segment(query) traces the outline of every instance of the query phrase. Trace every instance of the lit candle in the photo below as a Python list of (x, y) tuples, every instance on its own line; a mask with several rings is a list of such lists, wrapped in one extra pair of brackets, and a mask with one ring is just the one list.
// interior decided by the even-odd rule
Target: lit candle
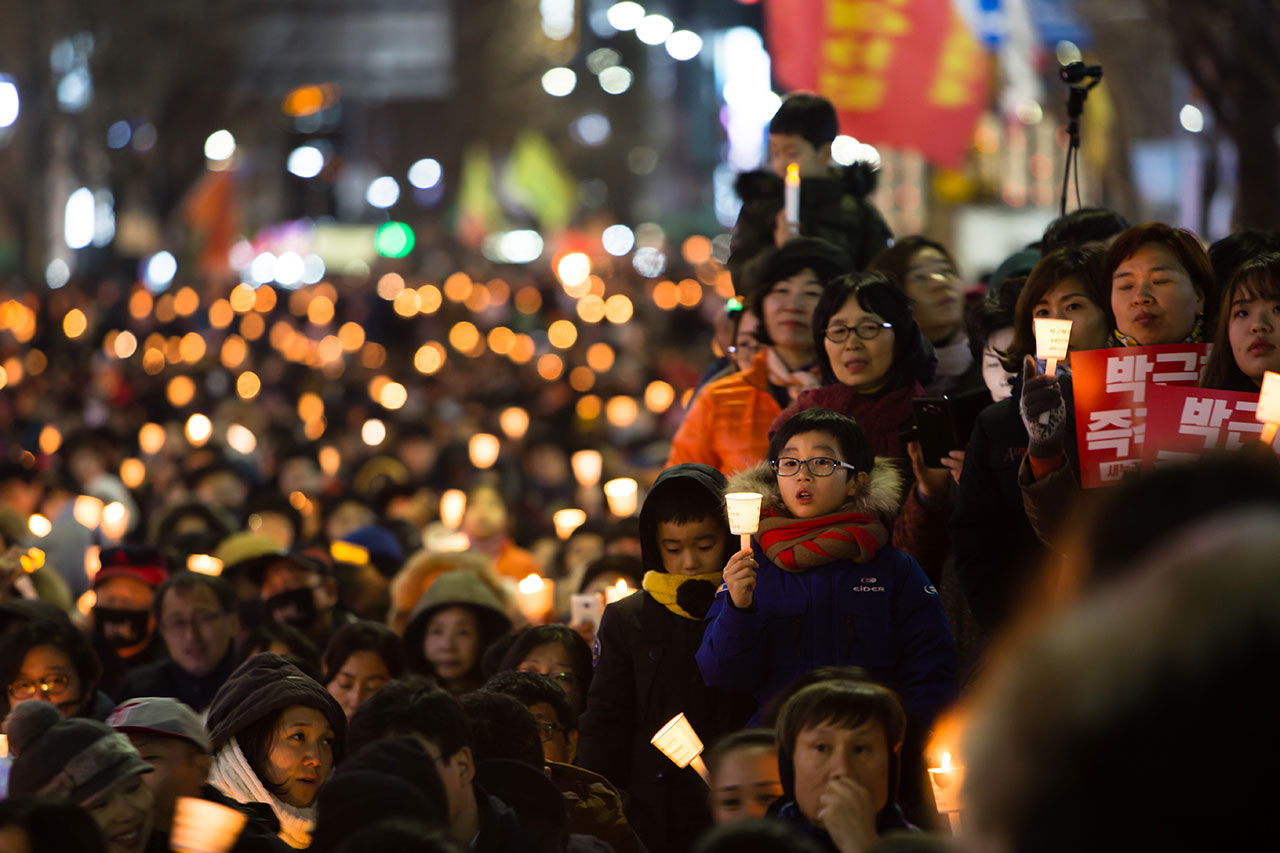
[(954, 834), (960, 830), (961, 795), (964, 777), (964, 768), (953, 766), (950, 752), (942, 752), (941, 767), (928, 769), (937, 809), (941, 814), (947, 814)]
[(116, 501), (104, 505), (101, 516), (101, 530), (104, 537), (109, 540), (117, 540), (122, 539), (127, 531), (129, 522), (128, 511), (123, 503)]
[(1269, 446), (1274, 442), (1280, 423), (1280, 374), (1272, 371), (1266, 371), (1262, 382), (1260, 395), (1255, 415), (1256, 420), (1265, 424), (1261, 439), (1263, 443)]
[(0, 735), (0, 758), (8, 757), (9, 753), (7, 735)]
[(580, 486), (589, 487), (596, 485), (599, 481), (602, 473), (602, 456), (599, 451), (588, 449), (575, 452), (571, 458), (571, 465), (575, 476)]
[(208, 801), (190, 797), (178, 797), (176, 803), (170, 838), (171, 849), (183, 853), (226, 853), (232, 849), (247, 820), (247, 815), (235, 809)]
[(530, 574), (517, 583), (517, 602), (521, 611), (529, 622), (544, 622), (554, 609), (554, 582), (535, 574)]
[(615, 517), (624, 518), (633, 515), (637, 509), (638, 497), (638, 484), (633, 478), (618, 478), (605, 482), (603, 489), (611, 512)]
[(703, 744), (695, 732), (683, 713), (679, 713), (661, 728), (651, 739), (651, 743), (680, 768), (692, 766), (709, 786), (709, 774), (700, 754), (703, 750)]
[(188, 557), (187, 566), (188, 570), (199, 573), (214, 576), (219, 576), (223, 568), (223, 561), (216, 557), (205, 554), (193, 554)]
[(615, 585), (604, 590), (605, 600), (607, 604), (611, 604), (635, 593), (637, 590), (630, 588), (625, 579), (620, 578)]
[(800, 225), (800, 196), (801, 182), (798, 163), (792, 162), (787, 166), (785, 180), (784, 204), (785, 220), (793, 230), (798, 230)]
[(557, 535), (561, 539), (568, 539), (576, 529), (586, 521), (586, 514), (584, 510), (576, 508), (567, 508), (557, 511), (553, 516), (553, 522)]
[(467, 502), (467, 495), (460, 489), (449, 489), (441, 497), (439, 510), (441, 522), (448, 528), (456, 531), (460, 526), (465, 513)]
[(732, 534), (741, 536), (741, 548), (745, 550), (751, 548), (751, 534), (756, 533), (758, 528), (763, 495), (758, 493), (743, 492), (726, 494), (725, 498), (730, 530)]
[(469, 444), (469, 455), (473, 466), (479, 469), (487, 469), (495, 463), (499, 455), (500, 445), (498, 438), (492, 434), (480, 433), (471, 437)]
[(1072, 321), (1040, 317), (1033, 318), (1036, 343), (1036, 357), (1046, 359), (1045, 375), (1055, 375), (1058, 361), (1067, 358)]
[(84, 527), (91, 529), (97, 528), (101, 522), (104, 504), (100, 499), (87, 495), (79, 495), (73, 503), (73, 518)]

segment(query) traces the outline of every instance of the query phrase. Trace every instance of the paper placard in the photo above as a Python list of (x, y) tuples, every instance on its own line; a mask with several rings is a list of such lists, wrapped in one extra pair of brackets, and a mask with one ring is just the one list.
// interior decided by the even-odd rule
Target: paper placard
[(731, 534), (737, 535), (757, 533), (758, 529), (763, 494), (746, 492), (747, 493), (730, 493), (725, 496), (727, 512)]
[(1144, 471), (1168, 464), (1195, 460), (1210, 452), (1238, 450), (1245, 444), (1263, 439), (1264, 426), (1255, 416), (1259, 395), (1255, 393), (1228, 391), (1190, 387), (1155, 385), (1148, 389), (1147, 424), (1142, 459)]
[(1071, 377), (1081, 484), (1085, 489), (1115, 484), (1127, 474), (1140, 470), (1143, 463), (1143, 448), (1148, 411), (1147, 393), (1157, 385), (1195, 386), (1212, 347), (1212, 344), (1175, 344), (1143, 347), (1116, 348), (1073, 352)]

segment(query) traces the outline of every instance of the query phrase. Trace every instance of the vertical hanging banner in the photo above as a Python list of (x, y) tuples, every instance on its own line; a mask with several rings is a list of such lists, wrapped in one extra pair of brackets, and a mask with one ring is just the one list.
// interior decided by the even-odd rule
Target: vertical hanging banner
[(831, 100), (838, 113), (842, 130), (863, 142), (917, 150), (933, 163), (946, 167), (960, 167), (970, 146), (975, 123), (987, 104), (989, 71), (988, 56), (950, 0), (769, 0), (765, 11), (766, 37), (776, 79), (789, 89), (814, 90)]

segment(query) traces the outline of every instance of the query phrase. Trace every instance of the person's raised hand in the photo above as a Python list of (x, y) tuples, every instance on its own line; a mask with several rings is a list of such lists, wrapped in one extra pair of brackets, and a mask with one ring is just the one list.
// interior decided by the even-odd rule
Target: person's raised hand
[(877, 839), (875, 826), (876, 812), (869, 790), (863, 785), (851, 777), (843, 776), (829, 781), (820, 797), (816, 822), (827, 831), (840, 853), (862, 853), (873, 845)]
[(963, 468), (966, 451), (962, 449), (949, 451), (948, 455), (941, 458), (941, 464), (949, 471), (954, 482), (959, 484)]
[(739, 609), (748, 609), (754, 604), (754, 590), (756, 583), (758, 565), (754, 559), (751, 549), (744, 549), (733, 554), (724, 568), (723, 575), (733, 606)]
[(785, 214), (785, 210), (780, 210), (777, 215), (775, 221), (774, 239), (776, 247), (781, 247), (794, 237), (800, 236), (793, 229), (792, 225), (786, 219)]
[(1062, 453), (1066, 419), (1065, 402), (1056, 376), (1038, 375), (1034, 358), (1028, 354), (1024, 359), (1019, 411), (1029, 438), (1028, 453), (1037, 458), (1053, 457)]

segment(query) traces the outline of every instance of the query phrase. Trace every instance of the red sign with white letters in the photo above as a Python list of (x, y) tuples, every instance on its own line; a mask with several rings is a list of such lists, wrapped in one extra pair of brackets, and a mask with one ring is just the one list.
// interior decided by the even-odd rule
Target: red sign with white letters
[(765, 8), (765, 28), (775, 76), (789, 89), (814, 90), (831, 100), (838, 114), (842, 131), (864, 142), (917, 150), (933, 163), (949, 167), (962, 165), (977, 119), (987, 104), (989, 62), (985, 51), (950, 0), (770, 0)]
[(1114, 484), (1127, 474), (1142, 469), (1149, 403), (1148, 390), (1158, 385), (1195, 386), (1212, 344), (1174, 344), (1071, 352), (1071, 363), (1081, 481), (1084, 489)]
[[(1143, 469), (1148, 470), (1166, 463), (1194, 460), (1211, 451), (1239, 450), (1246, 443), (1260, 440), (1264, 425), (1254, 418), (1260, 394), (1254, 393), (1168, 386), (1153, 386), (1148, 389), (1146, 438), (1143, 449)], [(1274, 444), (1280, 448), (1280, 436)]]

